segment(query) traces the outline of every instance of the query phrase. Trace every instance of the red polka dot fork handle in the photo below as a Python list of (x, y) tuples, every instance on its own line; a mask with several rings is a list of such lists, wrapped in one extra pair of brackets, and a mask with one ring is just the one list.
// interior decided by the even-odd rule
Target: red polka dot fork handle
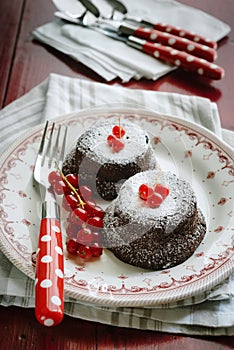
[(133, 36), (129, 36), (126, 41), (128, 45), (148, 54), (158, 59), (168, 63), (182, 68), (183, 69), (212, 80), (218, 80), (223, 78), (225, 73), (223, 68), (213, 63), (201, 58), (192, 55), (186, 52), (175, 49), (169, 46), (165, 46), (158, 43), (150, 42)]
[(59, 218), (59, 209), (56, 202), (52, 201), (50, 202), (44, 202), (42, 206), (42, 211), (43, 213), (40, 228), (38, 243), (37, 257), (35, 281), (35, 315), (37, 320), (43, 325), (48, 327), (57, 325), (62, 321), (64, 313), (64, 261), (61, 228)]

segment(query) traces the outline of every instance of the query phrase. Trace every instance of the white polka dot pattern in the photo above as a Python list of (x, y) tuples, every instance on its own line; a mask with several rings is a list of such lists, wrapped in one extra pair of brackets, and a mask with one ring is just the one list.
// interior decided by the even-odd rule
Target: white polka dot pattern
[(134, 36), (161, 44), (166, 46), (170, 46), (177, 50), (184, 51), (188, 53), (192, 53), (193, 55), (198, 57), (203, 58), (208, 61), (213, 62), (217, 56), (216, 52), (213, 48), (204, 45), (197, 42), (191, 41), (184, 37), (180, 37), (172, 34), (172, 31), (168, 30), (169, 29), (167, 26), (167, 31), (165, 32), (153, 29), (149, 30), (149, 28), (139, 27), (133, 33)]
[(63, 251), (62, 248), (61, 249), (58, 245), (57, 247), (56, 245), (55, 250), (58, 254), (63, 255)]
[(176, 43), (176, 39), (174, 38), (170, 38), (168, 41), (168, 43), (170, 46), (175, 44)]
[(142, 45), (141, 50), (146, 53), (156, 58), (173, 65), (178, 66), (187, 71), (193, 72), (203, 77), (216, 80), (224, 78), (224, 69), (217, 65), (195, 56), (182, 51), (177, 50), (170, 48), (172, 47), (162, 45), (158, 43), (148, 42), (142, 39)]
[(40, 285), (41, 287), (46, 289), (47, 288), (51, 287), (52, 285), (52, 281), (49, 279), (45, 279), (41, 281)]
[(160, 57), (159, 51), (155, 50), (157, 51), (154, 51), (154, 56), (158, 58)]
[(60, 269), (55, 269), (55, 273), (59, 278), (63, 278), (64, 276), (63, 271)]
[(43, 235), (41, 238), (42, 243), (43, 242), (47, 242), (51, 241), (51, 236), (47, 235)]
[(196, 47), (192, 44), (189, 44), (187, 47), (188, 51), (193, 51), (195, 48)]
[(214, 49), (218, 48), (217, 47), (217, 43), (216, 42), (204, 37), (194, 33), (187, 30), (185, 30), (177, 26), (173, 26), (163, 23), (156, 23), (154, 24), (152, 23), (153, 28), (156, 30), (164, 32), (168, 32), (176, 36), (187, 38), (187, 39), (210, 47)]
[(45, 255), (41, 258), (41, 262), (45, 263), (49, 263), (52, 262), (53, 258), (52, 260), (52, 256), (48, 255)]
[(35, 314), (38, 321), (42, 324), (49, 327), (54, 326), (62, 321), (64, 312), (64, 262), (62, 240), (60, 225), (59, 221), (56, 219), (43, 218), (41, 222), (39, 241), (39, 246), (37, 260), (35, 282)]
[(50, 327), (54, 325), (54, 323), (53, 319), (45, 319), (44, 321), (44, 325)]
[(53, 225), (52, 228), (55, 232), (60, 233), (61, 231), (60, 232), (60, 227), (56, 225)]
[(61, 300), (58, 296), (52, 296), (51, 298), (51, 302), (55, 305), (61, 305), (62, 301)]

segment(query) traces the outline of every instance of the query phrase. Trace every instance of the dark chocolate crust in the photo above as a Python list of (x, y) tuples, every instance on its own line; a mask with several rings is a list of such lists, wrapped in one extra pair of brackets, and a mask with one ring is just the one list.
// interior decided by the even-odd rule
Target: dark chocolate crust
[[(121, 245), (121, 239), (119, 242), (120, 245), (109, 248), (114, 254), (118, 258), (124, 262), (137, 267), (152, 270), (158, 270), (170, 268), (184, 262), (186, 260), (193, 254), (205, 236), (206, 230), (206, 225), (204, 217), (200, 210), (198, 210), (196, 217), (192, 226), (185, 232), (174, 232), (166, 241), (164, 239), (157, 241), (157, 239), (152, 231), (148, 233), (128, 244)], [(115, 245), (118, 244), (119, 237), (115, 237)], [(109, 239), (107, 244), (110, 244)]]
[[(204, 217), (202, 213), (197, 207), (196, 198), (189, 184), (186, 182), (177, 178), (174, 174), (167, 173), (163, 174), (163, 181), (171, 187), (171, 192), (161, 209), (155, 209), (155, 218), (152, 214), (152, 208), (148, 213), (147, 208), (137, 209), (129, 203), (129, 209), (125, 208), (129, 199), (131, 202), (131, 196), (128, 184), (134, 182), (138, 178), (142, 179), (143, 173), (134, 176), (133, 180), (128, 179), (121, 189), (119, 197), (108, 207), (104, 220), (103, 238), (105, 246), (113, 252), (115, 256), (124, 262), (142, 268), (153, 270), (158, 270), (173, 267), (187, 260), (194, 252), (201, 242), (206, 232), (206, 225)], [(187, 197), (187, 204), (183, 201)], [(174, 200), (175, 206), (170, 202)], [(142, 213), (141, 217), (138, 213)], [(125, 202), (124, 198), (128, 199)]]
[(129, 148), (128, 154), (125, 149), (116, 154), (110, 151), (107, 142), (107, 136), (111, 133), (112, 127), (118, 123), (117, 117), (99, 122), (90, 128), (80, 136), (75, 146), (66, 157), (63, 165), (62, 170), (65, 175), (69, 173), (77, 173), (81, 184), (85, 184), (92, 188), (95, 195), (107, 200), (115, 199), (123, 182), (130, 177), (139, 172), (155, 168), (157, 165), (154, 153), (150, 143), (148, 134), (138, 126), (128, 121), (123, 121), (122, 125), (126, 130), (126, 134), (123, 141), (126, 149)]

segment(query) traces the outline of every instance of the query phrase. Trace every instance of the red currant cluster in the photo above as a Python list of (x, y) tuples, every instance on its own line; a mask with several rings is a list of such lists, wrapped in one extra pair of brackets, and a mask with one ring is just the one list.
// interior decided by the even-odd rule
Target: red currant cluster
[(147, 202), (147, 205), (152, 208), (156, 208), (156, 207), (160, 206), (163, 201), (169, 194), (169, 188), (164, 185), (159, 183), (155, 183), (157, 184), (153, 187), (151, 187), (147, 184), (141, 184), (139, 187), (138, 192), (141, 199)]
[(92, 198), (92, 190), (87, 186), (83, 185), (79, 186), (79, 180), (77, 174), (69, 174), (65, 176), (59, 171), (52, 171), (49, 175), (49, 181), (54, 191), (58, 195), (63, 195), (62, 206), (68, 213), (68, 224), (66, 230), (68, 240), (66, 246), (68, 254), (76, 255), (84, 259), (88, 259), (92, 257), (99, 257), (102, 253), (102, 248), (101, 229), (103, 226), (103, 219), (105, 212)]
[(117, 153), (118, 152), (124, 148), (124, 144), (122, 140), (121, 139), (125, 134), (125, 130), (119, 125), (115, 125), (112, 129), (112, 134), (111, 134), (107, 137), (107, 141), (110, 147), (112, 147), (113, 152)]

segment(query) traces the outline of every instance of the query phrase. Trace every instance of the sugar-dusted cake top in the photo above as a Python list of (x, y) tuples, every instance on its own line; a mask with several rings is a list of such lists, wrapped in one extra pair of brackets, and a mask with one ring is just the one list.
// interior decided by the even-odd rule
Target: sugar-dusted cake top
[[(173, 227), (180, 222), (182, 218), (193, 216), (197, 203), (194, 192), (189, 183), (168, 172), (162, 172), (159, 170), (149, 170), (137, 174), (126, 180), (122, 186), (116, 199), (113, 204), (115, 212), (119, 215), (127, 216), (132, 220), (141, 222), (144, 221), (150, 223), (157, 220), (163, 220), (169, 224), (172, 219), (173, 221)], [(156, 182), (164, 185), (169, 189), (169, 193), (159, 206), (152, 208), (147, 204), (147, 201), (142, 200), (139, 195), (139, 186), (142, 184), (147, 184), (152, 187), (155, 187)]]
[[(123, 118), (117, 116), (109, 119), (103, 119), (96, 123), (80, 136), (77, 143), (77, 148), (87, 155), (89, 157), (102, 163), (108, 162), (109, 163), (114, 162), (123, 164), (132, 160), (145, 153), (150, 146), (150, 142), (148, 133), (135, 123), (133, 123)], [(124, 135), (119, 139), (124, 145), (121, 151), (115, 152), (108, 142), (108, 136), (112, 135), (112, 130), (114, 126), (120, 126), (124, 129)]]

